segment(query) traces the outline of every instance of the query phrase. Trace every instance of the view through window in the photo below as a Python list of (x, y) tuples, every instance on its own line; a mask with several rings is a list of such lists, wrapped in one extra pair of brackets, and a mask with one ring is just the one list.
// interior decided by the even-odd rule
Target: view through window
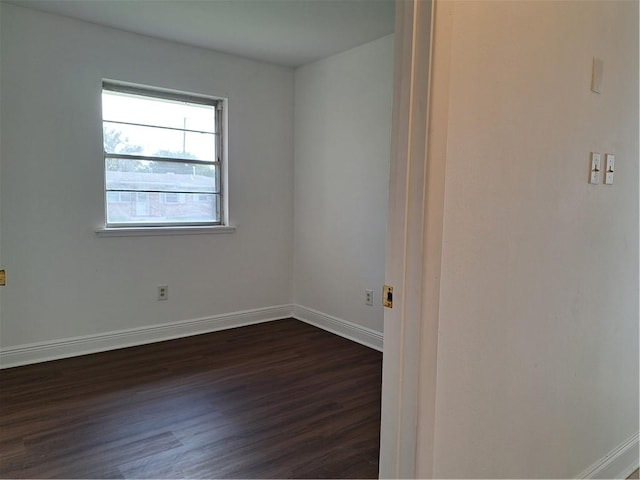
[(222, 225), (221, 138), (222, 100), (178, 94), (105, 82), (102, 91), (103, 138), (105, 170), (105, 199), (107, 227), (142, 226)]

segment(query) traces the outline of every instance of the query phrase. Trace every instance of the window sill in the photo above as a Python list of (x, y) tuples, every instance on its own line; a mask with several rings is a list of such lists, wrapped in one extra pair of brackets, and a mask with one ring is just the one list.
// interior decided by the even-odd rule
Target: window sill
[(155, 236), (178, 235), (209, 234), (234, 233), (237, 228), (234, 226), (182, 226), (160, 227), (131, 227), (109, 228), (101, 228), (94, 230), (99, 237), (118, 237), (141, 236)]

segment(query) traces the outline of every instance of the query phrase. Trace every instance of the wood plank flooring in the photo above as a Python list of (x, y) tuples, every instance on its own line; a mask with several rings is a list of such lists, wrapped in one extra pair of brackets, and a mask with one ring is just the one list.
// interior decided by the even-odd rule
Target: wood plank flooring
[(377, 478), (378, 466), (382, 353), (292, 319), (288, 319), (137, 347), (9, 369), (0, 371), (0, 478)]

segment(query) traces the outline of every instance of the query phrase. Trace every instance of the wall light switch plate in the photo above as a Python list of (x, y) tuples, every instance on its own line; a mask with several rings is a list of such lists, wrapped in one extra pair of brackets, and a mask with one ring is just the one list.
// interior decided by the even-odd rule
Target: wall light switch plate
[(605, 179), (604, 184), (610, 185), (614, 183), (615, 159), (615, 155), (611, 154), (605, 154), (606, 161), (605, 174)]
[(601, 160), (601, 154), (596, 152), (591, 152), (591, 166), (590, 179), (589, 184), (599, 184), (600, 180)]

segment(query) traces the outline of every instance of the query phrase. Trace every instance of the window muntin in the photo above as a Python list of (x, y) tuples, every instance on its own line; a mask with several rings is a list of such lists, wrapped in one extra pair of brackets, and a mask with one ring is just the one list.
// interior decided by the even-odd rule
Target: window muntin
[(157, 226), (222, 225), (222, 206), (221, 158), (222, 154), (222, 100), (163, 92), (105, 82), (102, 89), (106, 227)]

